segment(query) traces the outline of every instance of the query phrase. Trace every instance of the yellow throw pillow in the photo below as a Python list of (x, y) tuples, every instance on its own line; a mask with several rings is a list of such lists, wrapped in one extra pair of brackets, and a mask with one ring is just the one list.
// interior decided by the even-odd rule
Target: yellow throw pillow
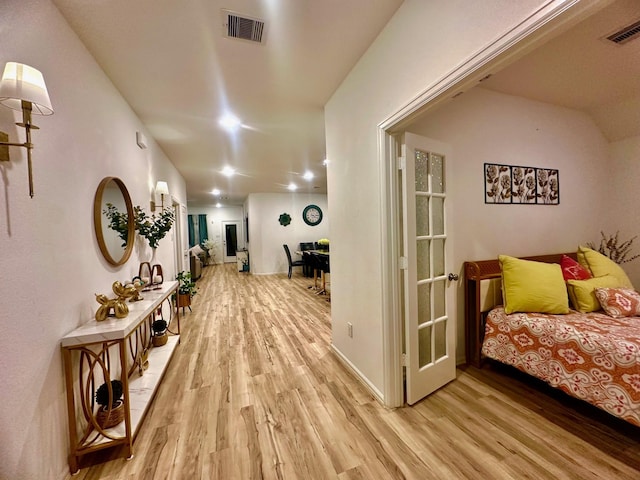
[(504, 307), (507, 314), (518, 312), (535, 312), (555, 314), (564, 314), (569, 313), (567, 292), (562, 272), (560, 265), (519, 259), (501, 254), (499, 260), (502, 272)]
[(604, 255), (592, 249), (579, 245), (577, 254), (579, 263), (589, 269), (594, 277), (601, 277), (607, 275), (612, 275), (620, 280), (620, 284), (619, 286), (632, 289), (634, 288), (630, 280), (620, 265)]
[(601, 306), (595, 294), (595, 288), (617, 288), (622, 286), (619, 279), (612, 275), (603, 275), (605, 276), (591, 278), (586, 280), (568, 280), (567, 283), (570, 297), (574, 309), (582, 313), (586, 313), (600, 310)]

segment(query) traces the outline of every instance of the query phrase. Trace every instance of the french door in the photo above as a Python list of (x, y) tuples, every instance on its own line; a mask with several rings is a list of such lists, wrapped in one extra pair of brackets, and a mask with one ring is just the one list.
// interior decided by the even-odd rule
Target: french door
[(450, 313), (454, 306), (455, 274), (448, 274), (451, 264), (448, 223), (450, 219), (447, 197), (447, 160), (450, 155), (449, 148), (446, 144), (405, 132), (400, 161), (402, 193), (402, 252), (401, 266), (403, 270), (405, 355), (406, 377), (406, 402), (413, 404), (455, 378), (455, 320)]

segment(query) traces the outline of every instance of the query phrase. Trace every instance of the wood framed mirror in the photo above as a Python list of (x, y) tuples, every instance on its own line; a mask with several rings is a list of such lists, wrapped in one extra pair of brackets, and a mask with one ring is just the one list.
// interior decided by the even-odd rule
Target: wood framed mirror
[(94, 227), (97, 241), (102, 255), (109, 264), (116, 266), (123, 265), (129, 258), (133, 250), (135, 226), (131, 199), (125, 184), (117, 177), (105, 177), (100, 183), (97, 189), (94, 200)]

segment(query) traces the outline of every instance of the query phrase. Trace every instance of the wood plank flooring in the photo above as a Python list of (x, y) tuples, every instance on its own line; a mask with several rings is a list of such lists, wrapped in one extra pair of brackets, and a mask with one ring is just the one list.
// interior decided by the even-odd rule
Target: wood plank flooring
[(133, 460), (124, 460), (122, 451), (110, 450), (88, 460), (95, 465), (82, 469), (76, 479), (226, 479), (341, 479), (640, 479), (640, 430), (506, 368), (488, 365), (481, 369), (459, 369), (456, 380), (414, 406), (390, 410), (382, 407), (331, 353), (330, 302), (306, 288), (313, 282), (295, 273), (290, 281), (286, 275), (254, 276), (238, 273), (233, 264), (205, 268), (192, 308), (182, 319), (183, 337), (135, 443)]

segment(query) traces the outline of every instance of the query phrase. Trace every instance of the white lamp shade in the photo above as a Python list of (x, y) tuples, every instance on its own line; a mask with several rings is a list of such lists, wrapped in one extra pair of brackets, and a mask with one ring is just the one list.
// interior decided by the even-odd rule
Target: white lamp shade
[(169, 193), (167, 182), (162, 181), (158, 181), (156, 185), (155, 191), (157, 195), (168, 195)]
[(14, 110), (22, 111), (22, 100), (27, 101), (32, 103), (32, 113), (42, 115), (49, 115), (54, 114), (42, 73), (38, 70), (30, 66), (14, 62), (7, 62), (0, 84), (0, 103)]

